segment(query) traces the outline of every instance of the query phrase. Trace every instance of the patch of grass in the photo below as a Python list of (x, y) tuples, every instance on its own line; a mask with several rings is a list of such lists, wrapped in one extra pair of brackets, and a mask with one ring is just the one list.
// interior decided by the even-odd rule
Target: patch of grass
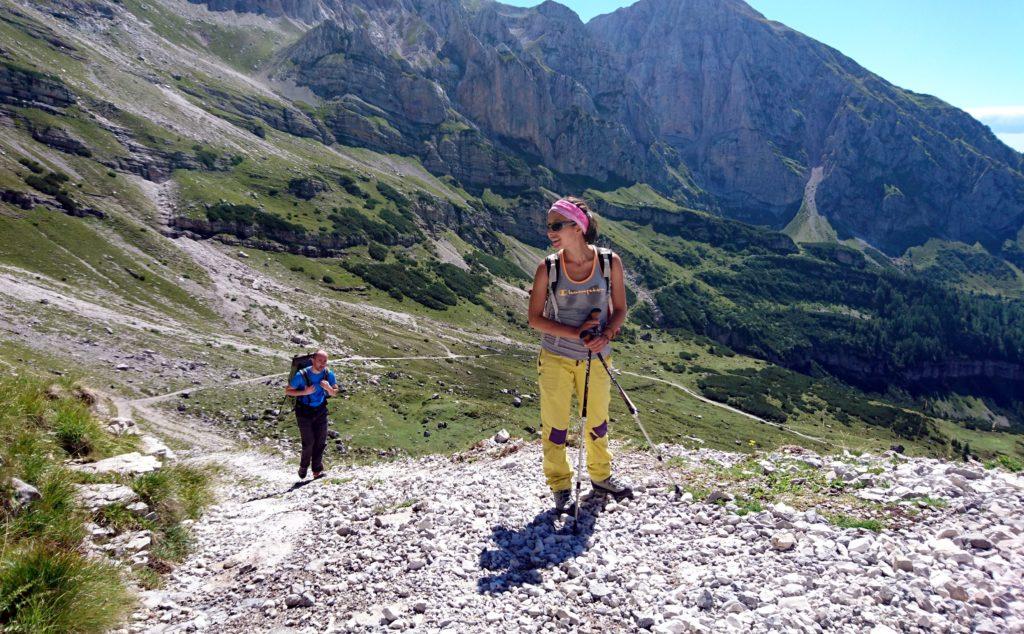
[(942, 509), (947, 507), (949, 503), (945, 499), (928, 496), (920, 496), (922, 497), (912, 498), (908, 501), (916, 504), (920, 506), (925, 506), (938, 509)]
[(197, 519), (204, 507), (212, 501), (212, 475), (208, 470), (185, 465), (175, 465), (138, 476), (131, 484), (132, 488), (146, 504), (158, 514), (160, 524), (166, 526), (177, 523), (184, 519)]
[(85, 558), (78, 550), (85, 535), (86, 513), (76, 504), (73, 475), (62, 467), (65, 457), (86, 451), (92, 456), (102, 447), (86, 408), (70, 393), (71, 381), (63, 381), (60, 390), (48, 389), (50, 383), (39, 378), (0, 376), (0, 483), (16, 476), (37, 488), (42, 497), (17, 511), (0, 504), (0, 528), (4, 534), (0, 546), (0, 622), (6, 632), (104, 632), (122, 621), (133, 603), (114, 566)]
[(995, 458), (987, 461), (984, 464), (985, 468), (990, 469), (1001, 468), (1014, 473), (1018, 473), (1024, 470), (1024, 463), (1019, 459), (1012, 456), (1004, 455), (1000, 455)]
[(828, 515), (829, 522), (838, 527), (852, 529), (856, 528), (869, 530), (878, 533), (886, 527), (881, 520), (875, 519), (864, 519), (842, 514)]
[(760, 501), (755, 499), (737, 498), (735, 503), (738, 507), (736, 513), (741, 516), (751, 513), (758, 513), (763, 511), (763, 507)]
[(4, 550), (0, 558), (0, 622), (6, 632), (60, 633), (69, 632), (104, 632), (120, 623), (132, 604), (131, 596), (121, 582), (118, 570), (114, 566), (87, 558), (74, 550), (58, 549), (36, 542)]

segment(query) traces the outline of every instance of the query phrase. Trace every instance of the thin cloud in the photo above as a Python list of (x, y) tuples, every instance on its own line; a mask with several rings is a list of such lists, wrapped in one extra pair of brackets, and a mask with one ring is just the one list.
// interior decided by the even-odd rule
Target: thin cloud
[(1008, 106), (985, 106), (967, 109), (968, 113), (991, 128), (995, 134), (1024, 134), (1024, 105), (1010, 105)]

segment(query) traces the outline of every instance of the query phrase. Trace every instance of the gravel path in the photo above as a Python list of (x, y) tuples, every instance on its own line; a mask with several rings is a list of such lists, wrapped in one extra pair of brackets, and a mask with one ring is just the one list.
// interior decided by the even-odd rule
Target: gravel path
[[(673, 499), (650, 453), (618, 451), (616, 470), (637, 483), (636, 499), (585, 498), (578, 534), (571, 519), (552, 515), (540, 471), (540, 446), (513, 439), (503, 444), (489, 438), (467, 453), (333, 470), (328, 478), (296, 487), (291, 465), (257, 454), (224, 454), (213, 457), (234, 476), (218, 504), (195, 527), (197, 551), (169, 577), (166, 589), (147, 593), (132, 631), (294, 632), (408, 630), (429, 632), (580, 631), (655, 631), (1017, 632), (1024, 631), (1024, 481), (1017, 475), (931, 460), (894, 456), (823, 458), (806, 451), (763, 456), (758, 463), (765, 474), (800, 469), (853, 483), (861, 504), (892, 504), (927, 493), (934, 506), (882, 533), (836, 527), (812, 509), (800, 511), (781, 502), (741, 516), (736, 504)], [(666, 446), (677, 474), (699, 476), (707, 469), (735, 466), (745, 455)]]

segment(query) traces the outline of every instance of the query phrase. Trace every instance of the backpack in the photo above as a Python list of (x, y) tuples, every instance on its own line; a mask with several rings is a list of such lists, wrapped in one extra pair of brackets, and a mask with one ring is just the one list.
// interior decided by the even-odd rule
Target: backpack
[[(560, 263), (559, 252), (546, 256), (545, 263), (548, 277), (547, 294), (547, 302), (551, 309), (551, 315), (554, 320), (558, 321), (558, 314), (557, 303), (554, 299), (554, 292), (560, 270)], [(601, 273), (606, 283), (606, 296), (610, 298), (611, 287), (610, 276), (613, 251), (605, 247), (597, 247), (597, 255)]]
[[(299, 374), (303, 377), (306, 387), (310, 387), (312, 383), (309, 376), (311, 370), (312, 362), (315, 353), (309, 353), (292, 357), (291, 366), (286, 385), (290, 385), (295, 375)], [(295, 410), (298, 406), (300, 397), (290, 396), (286, 396), (286, 400), (290, 399), (292, 403), (291, 409)]]

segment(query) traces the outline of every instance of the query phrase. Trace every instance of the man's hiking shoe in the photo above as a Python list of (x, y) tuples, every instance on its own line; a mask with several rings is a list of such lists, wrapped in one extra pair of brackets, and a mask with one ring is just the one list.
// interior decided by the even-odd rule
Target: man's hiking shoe
[(324, 477), (327, 475), (326, 471), (322, 471), (320, 472), (316, 472), (312, 475), (314, 479), (319, 479)]
[(307, 473), (307, 469), (303, 468), (299, 468), (298, 472), (298, 476), (300, 480), (304, 480), (306, 477)]
[(571, 491), (567, 489), (553, 492), (555, 510), (559, 512), (564, 512), (570, 507), (571, 499)]
[(609, 478), (601, 481), (592, 481), (595, 492), (610, 494), (617, 497), (631, 497), (633, 493), (632, 489), (627, 482), (611, 475)]

